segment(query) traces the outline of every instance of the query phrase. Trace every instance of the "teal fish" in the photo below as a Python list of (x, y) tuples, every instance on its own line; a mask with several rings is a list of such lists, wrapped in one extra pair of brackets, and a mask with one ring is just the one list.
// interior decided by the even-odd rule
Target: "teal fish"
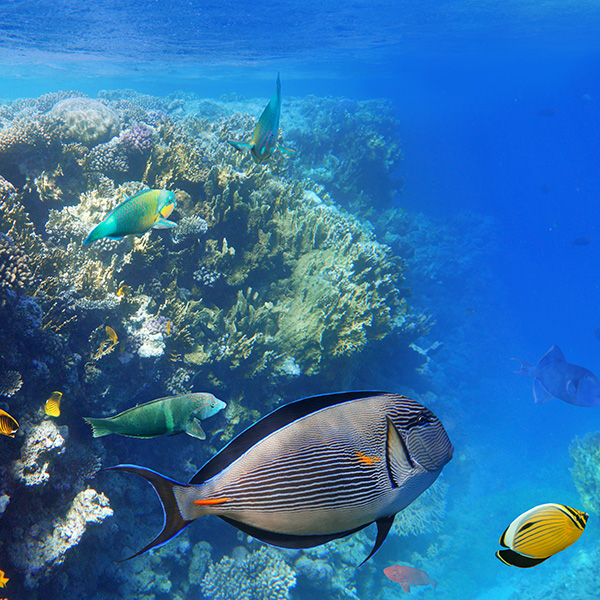
[(453, 447), (441, 423), (429, 409), (406, 397), (382, 392), (363, 391), (340, 393), (306, 398), (279, 408), (241, 433), (204, 465), (188, 484), (178, 483), (146, 468), (124, 464), (107, 468), (138, 474), (150, 482), (161, 500), (165, 517), (162, 532), (135, 556), (166, 542), (197, 518), (206, 515), (216, 515), (246, 533), (267, 543), (290, 548), (312, 547), (354, 533), (375, 522), (378, 527), (376, 542), (367, 560), (383, 543), (397, 513), (409, 505), (437, 479), (443, 467), (452, 457)]
[(276, 84), (276, 91), (268, 104), (263, 111), (255, 127), (252, 140), (248, 142), (244, 142), (233, 140), (228, 140), (228, 143), (238, 150), (243, 151), (249, 150), (255, 163), (260, 164), (264, 162), (277, 150), (290, 154), (295, 154), (295, 150), (278, 145), (279, 124), (281, 108), (281, 87), (279, 73)]
[(117, 240), (127, 235), (136, 234), (140, 235), (147, 232), (152, 228), (168, 228), (176, 226), (174, 222), (167, 220), (176, 205), (176, 198), (173, 192), (165, 190), (144, 190), (128, 198), (111, 211), (105, 219), (90, 232), (83, 244), (88, 244), (104, 237)]
[(100, 437), (114, 433), (125, 436), (143, 438), (150, 438), (166, 434), (180, 433), (184, 432), (191, 436), (204, 440), (206, 436), (201, 426), (201, 421), (207, 419), (226, 407), (226, 404), (210, 393), (191, 393), (161, 398), (136, 406), (109, 418), (84, 418), (93, 428), (93, 437)]

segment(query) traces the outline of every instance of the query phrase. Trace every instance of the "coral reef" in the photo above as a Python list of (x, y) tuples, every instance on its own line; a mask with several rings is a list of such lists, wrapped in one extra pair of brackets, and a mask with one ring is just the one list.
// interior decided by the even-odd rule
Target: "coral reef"
[(277, 550), (261, 547), (260, 549), (248, 554), (242, 558), (225, 557), (219, 562), (210, 566), (201, 583), (202, 593), (213, 600), (229, 600), (233, 598), (241, 600), (287, 600), (289, 596), (289, 589), (295, 586), (296, 580), (294, 572), (278, 554)]
[(600, 514), (600, 472), (598, 468), (600, 464), (600, 432), (592, 432), (581, 438), (576, 437), (570, 445), (569, 450), (573, 465), (571, 469), (571, 473), (577, 490), (580, 496), (584, 510), (594, 514)]
[(77, 494), (70, 505), (64, 518), (54, 523), (51, 531), (45, 531), (39, 526), (33, 526), (21, 543), (17, 543), (12, 549), (12, 562), (25, 574), (25, 585), (30, 588), (38, 585), (39, 580), (49, 575), (52, 570), (63, 562), (68, 551), (77, 545), (84, 534), (89, 523), (99, 523), (113, 514), (105, 494), (99, 494), (93, 489), (86, 489)]

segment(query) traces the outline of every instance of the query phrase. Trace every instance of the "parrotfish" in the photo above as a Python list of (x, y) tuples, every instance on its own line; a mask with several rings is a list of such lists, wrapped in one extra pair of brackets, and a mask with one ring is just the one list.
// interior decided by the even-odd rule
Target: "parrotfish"
[(58, 391), (54, 391), (51, 395), (46, 401), (45, 406), (45, 413), (50, 416), (55, 417), (60, 416), (60, 404), (63, 394)]
[(186, 433), (190, 436), (205, 440), (206, 435), (201, 426), (201, 421), (207, 419), (226, 407), (225, 403), (210, 393), (190, 393), (186, 394), (161, 398), (136, 406), (109, 418), (83, 418), (92, 426), (94, 438), (112, 434), (117, 434), (130, 437), (145, 438), (151, 438), (165, 434)]
[(525, 568), (536, 566), (576, 542), (584, 531), (589, 514), (561, 504), (549, 503), (534, 507), (516, 518), (509, 526), (502, 535), (499, 542), (505, 549), (496, 552), (496, 556), (507, 565)]
[(0, 409), (0, 434), (13, 438), (15, 437), (15, 435), (19, 428), (18, 422), (9, 414), (5, 410)]
[(402, 588), (406, 593), (410, 593), (411, 589), (411, 585), (425, 586), (430, 584), (435, 589), (437, 586), (437, 581), (432, 580), (425, 571), (408, 566), (400, 565), (393, 565), (383, 569), (384, 574), (392, 581), (400, 584)]
[(277, 150), (290, 154), (295, 154), (295, 150), (281, 146), (277, 144), (279, 132), (279, 124), (281, 108), (281, 87), (279, 73), (276, 84), (276, 90), (270, 101), (263, 111), (255, 127), (252, 140), (248, 142), (243, 142), (235, 140), (228, 140), (228, 143), (240, 151), (250, 151), (252, 157), (255, 163), (260, 164), (264, 162)]
[(534, 399), (536, 403), (546, 403), (552, 399), (557, 398), (571, 404), (581, 406), (600, 406), (600, 381), (592, 372), (583, 367), (568, 363), (558, 346), (553, 345), (549, 350), (540, 360), (536, 367), (525, 361), (519, 360), (521, 367), (516, 373), (526, 376), (535, 378), (533, 387)]
[(242, 432), (202, 467), (187, 484), (177, 482), (146, 468), (124, 464), (108, 468), (137, 474), (149, 481), (159, 496), (165, 517), (163, 528), (159, 535), (135, 556), (168, 541), (193, 521), (205, 515), (216, 515), (245, 533), (267, 543), (288, 548), (313, 547), (356, 532), (373, 523), (377, 524), (377, 538), (367, 561), (383, 543), (397, 513), (409, 505), (437, 479), (443, 467), (452, 457), (453, 447), (441, 423), (431, 411), (414, 400), (387, 392), (361, 391), (309, 397), (280, 407)]
[(161, 229), (174, 227), (177, 223), (167, 220), (176, 205), (175, 193), (165, 190), (144, 190), (128, 198), (111, 211), (105, 219), (90, 232), (83, 244), (88, 244), (104, 237), (115, 240), (119, 240), (125, 236), (134, 234), (141, 235), (153, 228)]

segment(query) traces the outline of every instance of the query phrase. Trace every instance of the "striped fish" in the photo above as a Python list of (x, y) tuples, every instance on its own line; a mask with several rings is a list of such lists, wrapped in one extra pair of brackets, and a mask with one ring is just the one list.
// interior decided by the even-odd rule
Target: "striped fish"
[(512, 522), (502, 535), (499, 544), (507, 549), (496, 552), (496, 556), (505, 564), (525, 568), (533, 567), (543, 562), (553, 555), (565, 549), (579, 539), (585, 528), (589, 514), (561, 504), (549, 503), (537, 506), (524, 513)]
[(159, 495), (165, 515), (164, 527), (160, 534), (135, 556), (166, 542), (194, 520), (205, 515), (216, 515), (248, 534), (267, 543), (288, 548), (312, 547), (356, 532), (375, 522), (378, 527), (376, 542), (367, 560), (381, 546), (391, 527), (396, 513), (405, 508), (432, 484), (452, 455), (453, 447), (441, 423), (430, 410), (409, 398), (384, 392), (360, 391), (310, 397), (280, 407), (241, 433), (204, 465), (188, 484), (178, 483), (148, 469), (132, 465), (117, 465), (106, 470), (119, 470), (138, 474), (150, 482)]
[(169, 228), (177, 225), (168, 219), (176, 204), (175, 193), (165, 190), (144, 190), (128, 198), (111, 211), (104, 220), (93, 229), (82, 244), (88, 244), (104, 237), (111, 239), (118, 240), (127, 235), (135, 234), (140, 235), (145, 233), (152, 228)]
[(5, 410), (0, 409), (0, 434), (10, 437), (14, 438), (16, 433), (19, 429), (19, 425), (17, 421), (9, 414)]
[(281, 108), (281, 87), (279, 73), (276, 84), (276, 91), (268, 104), (263, 111), (255, 127), (252, 140), (248, 142), (243, 142), (235, 140), (228, 140), (228, 143), (239, 151), (250, 151), (252, 157), (255, 163), (262, 164), (277, 150), (290, 154), (295, 154), (295, 150), (278, 145), (277, 143), (279, 132), (279, 124)]
[(60, 416), (60, 405), (63, 394), (58, 391), (54, 391), (51, 395), (45, 402), (45, 413), (50, 416), (55, 417)]

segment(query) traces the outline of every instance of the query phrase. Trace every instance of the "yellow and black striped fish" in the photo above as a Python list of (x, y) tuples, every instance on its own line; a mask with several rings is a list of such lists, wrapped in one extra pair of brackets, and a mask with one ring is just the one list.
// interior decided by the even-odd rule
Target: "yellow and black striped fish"
[(396, 513), (405, 508), (433, 483), (452, 456), (453, 447), (441, 423), (429, 409), (406, 397), (383, 392), (361, 391), (311, 397), (280, 407), (241, 433), (204, 465), (188, 484), (178, 483), (148, 469), (132, 465), (118, 465), (108, 469), (136, 473), (150, 482), (161, 499), (165, 516), (163, 530), (152, 542), (134, 556), (166, 542), (197, 518), (209, 514), (218, 516), (248, 534), (270, 544), (291, 548), (311, 547), (354, 533), (375, 522), (378, 527), (376, 542), (368, 558), (380, 547), (391, 527)]
[(60, 391), (56, 391), (45, 401), (45, 413), (50, 416), (55, 417), (60, 416), (60, 403), (63, 395)]
[(19, 429), (19, 425), (17, 421), (9, 414), (5, 410), (0, 409), (0, 434), (10, 437), (14, 438), (16, 433)]
[(565, 549), (579, 539), (585, 528), (589, 514), (561, 504), (549, 503), (537, 506), (524, 513), (515, 519), (501, 536), (499, 544), (507, 549), (496, 552), (496, 556), (505, 564), (522, 568), (527, 568), (535, 566), (543, 562), (553, 555)]

